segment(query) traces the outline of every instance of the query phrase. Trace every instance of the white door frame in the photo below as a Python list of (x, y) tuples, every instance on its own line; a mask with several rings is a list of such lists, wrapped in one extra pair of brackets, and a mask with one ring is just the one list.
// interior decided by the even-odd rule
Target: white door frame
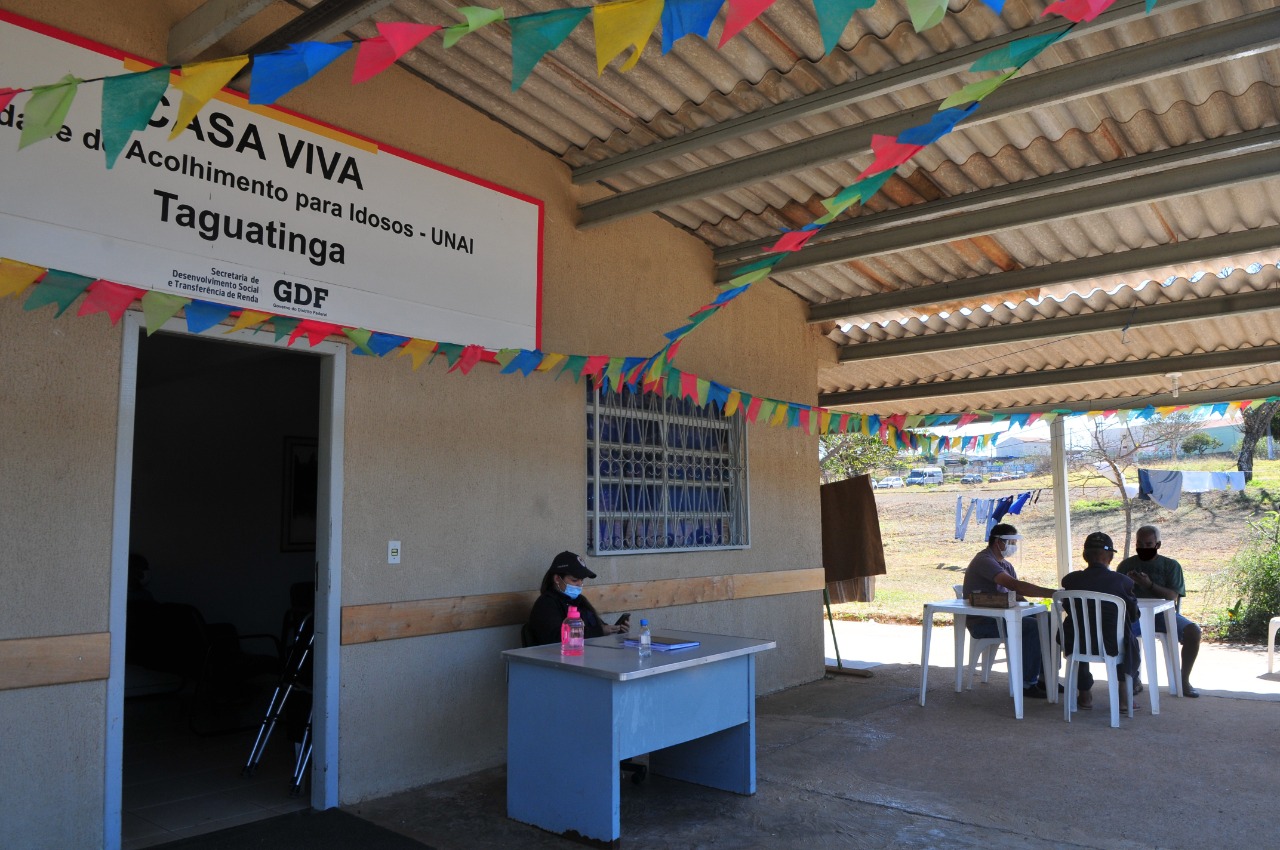
[[(324, 810), (338, 806), (338, 749), (343, 468), (346, 346), (333, 342), (290, 349), (284, 341), (275, 342), (272, 334), (245, 330), (215, 338), (278, 348), (321, 357), (319, 402), (316, 579), (313, 708), (312, 808)], [(109, 622), (110, 628), (110, 670), (107, 685), (103, 846), (108, 850), (118, 850), (121, 845), (125, 628), (137, 375), (140, 331), (146, 329), (143, 315), (130, 310), (124, 317), (115, 471)], [(184, 320), (172, 319), (161, 330), (197, 338), (203, 335), (189, 334)]]

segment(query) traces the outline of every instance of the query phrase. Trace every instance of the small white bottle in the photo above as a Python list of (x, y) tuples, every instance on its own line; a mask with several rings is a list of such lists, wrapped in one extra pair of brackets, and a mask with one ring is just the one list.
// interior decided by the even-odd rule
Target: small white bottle
[(641, 619), (640, 624), (640, 629), (638, 655), (642, 659), (648, 658), (652, 655), (651, 634), (647, 619)]

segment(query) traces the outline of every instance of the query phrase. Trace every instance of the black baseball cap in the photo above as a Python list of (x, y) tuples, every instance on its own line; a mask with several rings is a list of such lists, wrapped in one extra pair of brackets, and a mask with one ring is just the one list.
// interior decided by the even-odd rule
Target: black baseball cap
[(1084, 545), (1084, 549), (1094, 549), (1112, 552), (1115, 551), (1112, 539), (1105, 533), (1097, 531), (1088, 535), (1085, 540)]
[(551, 565), (551, 570), (554, 574), (563, 575), (569, 575), (581, 579), (593, 579), (597, 577), (595, 573), (587, 568), (581, 556), (569, 551), (564, 551), (555, 556)]

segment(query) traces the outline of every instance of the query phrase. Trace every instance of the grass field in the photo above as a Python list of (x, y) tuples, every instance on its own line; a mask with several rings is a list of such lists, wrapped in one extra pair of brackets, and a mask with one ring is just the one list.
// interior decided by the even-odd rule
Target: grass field
[[(874, 602), (833, 605), (833, 616), (844, 619), (869, 619), (884, 622), (920, 622), (923, 602), (952, 596), (952, 586), (963, 581), (963, 571), (974, 554), (985, 545), (982, 526), (970, 521), (965, 541), (955, 540), (956, 497), (998, 497), (1029, 490), (1040, 490), (1040, 497), (1019, 515), (1007, 517), (1025, 537), (1014, 562), (1020, 578), (1051, 587), (1059, 586), (1055, 561), (1053, 494), (1049, 475), (995, 484), (967, 485), (954, 484), (875, 491), (888, 574), (877, 578)], [(1162, 553), (1182, 563), (1188, 592), (1181, 611), (1193, 619), (1204, 621), (1230, 603), (1212, 598), (1211, 578), (1225, 568), (1251, 533), (1249, 523), (1266, 511), (1280, 509), (1280, 461), (1255, 461), (1254, 478), (1243, 493), (1184, 494), (1177, 511), (1169, 511), (1149, 501), (1134, 502), (1133, 528), (1152, 523), (1162, 528)], [(1097, 529), (1108, 533), (1116, 541), (1118, 560), (1124, 555), (1125, 522), (1119, 494), (1114, 485), (1072, 477), (1070, 488), (1073, 568), (1084, 567), (1079, 551), (1085, 535)], [(1233, 472), (1234, 458), (1212, 457), (1168, 464), (1169, 468)]]

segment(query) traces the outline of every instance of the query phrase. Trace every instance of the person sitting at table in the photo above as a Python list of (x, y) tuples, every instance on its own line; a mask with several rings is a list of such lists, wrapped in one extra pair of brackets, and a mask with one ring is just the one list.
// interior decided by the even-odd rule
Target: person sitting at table
[[(987, 546), (975, 555), (965, 571), (963, 594), (967, 600), (973, 591), (988, 592), (1002, 591), (1016, 593), (1019, 600), (1024, 600), (1026, 596), (1051, 597), (1056, 590), (1018, 579), (1015, 569), (1008, 559), (1017, 552), (1017, 541), (1022, 539), (1013, 525), (1002, 523), (991, 528)], [(1039, 629), (1034, 617), (1022, 617), (1022, 665), (1024, 696), (1034, 698), (1045, 698), (1048, 692), (1042, 675), (1042, 663)], [(972, 638), (993, 638), (999, 635), (997, 620), (991, 617), (969, 616), (966, 620), (966, 628)]]
[(596, 574), (587, 568), (581, 556), (565, 550), (557, 555), (544, 575), (540, 588), (541, 593), (531, 609), (528, 625), (532, 638), (532, 645), (560, 643), (561, 625), (567, 617), (569, 606), (576, 606), (584, 623), (586, 638), (627, 632), (629, 623), (625, 619), (615, 626), (604, 622), (588, 599), (581, 595), (583, 580), (597, 578)]
[[(1122, 680), (1131, 664), (1131, 674), (1137, 681), (1140, 658), (1135, 626), (1140, 616), (1133, 580), (1109, 569), (1115, 551), (1111, 537), (1099, 530), (1086, 536), (1083, 551), (1086, 568), (1068, 573), (1063, 580), (1063, 587), (1068, 590), (1092, 591), (1114, 595), (1124, 600), (1127, 627), (1124, 632), (1124, 646), (1120, 649), (1121, 659), (1116, 675)], [(1086, 663), (1080, 663), (1078, 675), (1077, 708), (1084, 710), (1091, 709), (1093, 677)], [(1112, 605), (1102, 606), (1102, 623), (1105, 649), (1109, 653), (1117, 652), (1114, 641), (1116, 613)], [(1069, 613), (1063, 624), (1063, 654), (1069, 654), (1074, 640), (1074, 625)], [(1120, 711), (1128, 712), (1127, 699), (1122, 690)]]
[[(1135, 583), (1134, 593), (1139, 598), (1161, 598), (1177, 602), (1186, 595), (1183, 571), (1178, 561), (1157, 553), (1162, 543), (1160, 531), (1155, 525), (1144, 525), (1136, 531), (1136, 555), (1125, 559), (1117, 566), (1117, 572), (1130, 577)], [(1198, 655), (1202, 629), (1179, 612), (1175, 614), (1178, 639), (1182, 647), (1181, 654), (1182, 696), (1197, 698), (1200, 692), (1189, 683), (1191, 670)], [(1165, 633), (1165, 618), (1161, 616), (1156, 619), (1156, 632)], [(1135, 678), (1134, 693), (1141, 692), (1141, 683)]]

